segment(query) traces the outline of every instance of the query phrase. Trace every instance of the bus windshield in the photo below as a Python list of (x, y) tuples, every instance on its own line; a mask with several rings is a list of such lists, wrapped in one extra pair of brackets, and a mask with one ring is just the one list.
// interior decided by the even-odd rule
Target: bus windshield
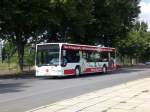
[(52, 44), (48, 45), (38, 45), (37, 48), (37, 55), (36, 60), (38, 61), (36, 61), (38, 66), (45, 66), (43, 65), (48, 66), (60, 65), (59, 64), (59, 44)]

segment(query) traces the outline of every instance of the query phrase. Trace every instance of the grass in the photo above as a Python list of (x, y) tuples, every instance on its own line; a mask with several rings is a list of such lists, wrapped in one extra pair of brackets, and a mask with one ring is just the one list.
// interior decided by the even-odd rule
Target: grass
[(0, 70), (17, 70), (17, 64), (15, 63), (7, 64), (9, 63), (0, 63)]

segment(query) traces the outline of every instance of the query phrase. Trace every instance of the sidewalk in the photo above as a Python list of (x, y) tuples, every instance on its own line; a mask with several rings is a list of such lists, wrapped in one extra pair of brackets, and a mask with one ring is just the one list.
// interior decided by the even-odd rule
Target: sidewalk
[(86, 94), (73, 98), (58, 102), (49, 105), (43, 106), (26, 112), (150, 112), (150, 78), (145, 78), (143, 79), (142, 79), (126, 83), (116, 86), (100, 90), (99, 90)]

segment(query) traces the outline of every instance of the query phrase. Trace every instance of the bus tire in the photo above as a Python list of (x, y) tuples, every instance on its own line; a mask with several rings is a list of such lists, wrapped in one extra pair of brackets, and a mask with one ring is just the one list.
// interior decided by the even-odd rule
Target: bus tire
[(103, 66), (102, 71), (102, 73), (106, 74), (107, 72), (107, 67), (105, 66)]
[(76, 67), (75, 70), (75, 76), (79, 76), (81, 74), (81, 70), (80, 67)]

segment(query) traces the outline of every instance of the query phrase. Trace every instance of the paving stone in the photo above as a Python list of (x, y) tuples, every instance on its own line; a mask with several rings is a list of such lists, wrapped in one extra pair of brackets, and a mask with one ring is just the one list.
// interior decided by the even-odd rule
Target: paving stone
[(111, 109), (106, 112), (132, 112), (132, 110), (128, 110), (120, 109)]
[(145, 103), (137, 107), (134, 111), (135, 112), (150, 112), (150, 101), (149, 103)]
[(132, 110), (136, 108), (138, 105), (139, 107), (139, 103), (137, 102), (119, 102), (121, 103), (113, 107), (115, 109), (119, 109)]

